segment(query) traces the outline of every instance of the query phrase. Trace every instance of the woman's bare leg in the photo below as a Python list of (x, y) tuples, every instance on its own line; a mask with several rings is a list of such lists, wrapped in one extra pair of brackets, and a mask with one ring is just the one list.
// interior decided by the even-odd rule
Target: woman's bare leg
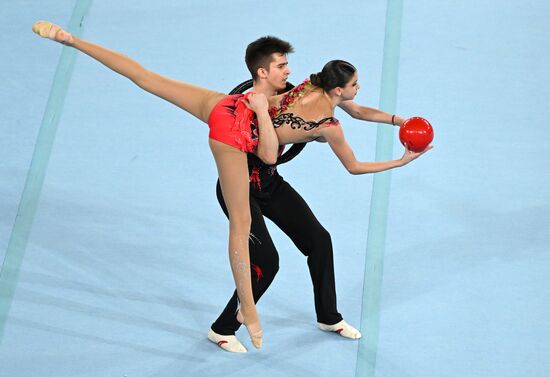
[[(233, 147), (210, 139), (210, 145), (217, 165), (223, 193), (229, 214), (229, 259), (240, 303), (240, 311), (255, 348), (261, 347), (262, 339), (262, 331), (253, 297), (250, 273), (250, 258), (248, 248), (248, 239), (251, 221), (248, 192), (249, 188), (248, 167), (246, 154)], [(119, 74), (125, 76), (141, 88), (178, 106), (206, 123), (213, 107), (226, 95), (194, 85), (169, 79), (146, 69), (137, 62), (117, 52), (76, 37), (48, 21), (39, 21), (33, 27), (33, 31), (37, 34), (75, 48), (88, 55)]]
[(209, 139), (210, 146), (216, 162), (223, 195), (228, 211), (230, 227), (229, 234), (229, 258), (240, 304), (239, 309), (243, 322), (246, 326), (255, 347), (260, 349), (262, 342), (262, 331), (252, 292), (250, 259), (249, 254), (249, 238), (251, 222), (249, 195), (249, 179), (247, 159), (246, 153), (215, 140)]
[[(229, 258), (240, 302), (240, 311), (254, 346), (260, 349), (262, 341), (261, 325), (257, 314), (252, 292), (250, 262), (248, 244), (251, 220), (249, 201), (249, 178), (246, 154), (233, 147), (210, 139), (210, 145), (217, 164), (221, 186), (228, 210), (230, 219)], [(212, 108), (226, 95), (190, 84), (169, 79), (148, 70), (135, 61), (119, 53), (76, 37), (47, 21), (41, 21), (33, 25), (33, 31), (39, 35), (78, 49), (116, 72), (128, 78), (141, 88), (180, 107), (206, 123)]]
[(137, 62), (126, 56), (96, 44), (78, 38), (65, 31), (58, 26), (46, 21), (39, 21), (33, 25), (33, 31), (43, 37), (48, 38), (75, 48), (95, 59), (117, 73), (128, 78), (141, 88), (176, 105), (206, 123), (213, 107), (226, 95), (224, 94), (191, 84), (174, 80), (164, 77), (146, 69)]

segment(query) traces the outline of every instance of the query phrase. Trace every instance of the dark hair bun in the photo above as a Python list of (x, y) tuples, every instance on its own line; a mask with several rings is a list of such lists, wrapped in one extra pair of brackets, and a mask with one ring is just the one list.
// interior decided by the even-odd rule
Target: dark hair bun
[(322, 76), (321, 72), (317, 73), (315, 73), (310, 75), (310, 80), (312, 84), (318, 87), (323, 87), (323, 83)]
[(325, 64), (321, 72), (309, 76), (312, 84), (323, 89), (326, 93), (334, 88), (339, 87), (344, 87), (352, 78), (357, 69), (349, 63), (342, 60), (332, 60)]

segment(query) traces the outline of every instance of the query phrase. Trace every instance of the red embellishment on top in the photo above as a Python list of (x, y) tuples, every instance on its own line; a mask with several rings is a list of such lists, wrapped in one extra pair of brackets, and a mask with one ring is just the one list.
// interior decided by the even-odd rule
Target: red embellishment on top
[(325, 127), (335, 126), (339, 126), (340, 125), (339, 121), (335, 118), (333, 118), (333, 120), (328, 121), (324, 123), (325, 125)]
[(280, 103), (279, 107), (274, 106), (269, 109), (270, 118), (274, 118), (293, 106), (294, 102), (299, 98), (303, 96), (307, 87), (312, 85), (310, 80), (306, 78), (306, 80), (286, 93), (283, 97)]

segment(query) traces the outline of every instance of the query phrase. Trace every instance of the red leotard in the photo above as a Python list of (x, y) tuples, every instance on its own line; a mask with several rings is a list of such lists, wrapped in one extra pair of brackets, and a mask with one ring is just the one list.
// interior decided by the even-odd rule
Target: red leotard
[(255, 117), (253, 111), (247, 108), (242, 99), (247, 99), (248, 94), (236, 94), (234, 95), (228, 95), (218, 102), (212, 110), (208, 120), (208, 124), (210, 129), (209, 138), (216, 140), (234, 147), (244, 152), (255, 152), (258, 142), (258, 135)]

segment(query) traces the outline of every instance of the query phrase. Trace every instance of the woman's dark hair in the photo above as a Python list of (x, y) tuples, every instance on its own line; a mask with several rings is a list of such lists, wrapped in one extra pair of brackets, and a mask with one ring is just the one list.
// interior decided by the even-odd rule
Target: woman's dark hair
[(356, 68), (351, 64), (342, 60), (332, 60), (325, 64), (321, 72), (312, 74), (310, 76), (311, 83), (327, 92), (337, 87), (344, 87), (351, 79), (356, 71)]

